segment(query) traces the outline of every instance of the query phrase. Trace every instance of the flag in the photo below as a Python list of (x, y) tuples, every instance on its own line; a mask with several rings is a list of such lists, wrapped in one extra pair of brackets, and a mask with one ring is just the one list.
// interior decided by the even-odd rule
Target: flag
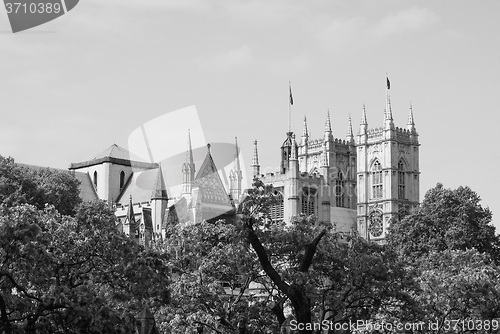
[(388, 78), (389, 77), (386, 77), (387, 83), (387, 89), (390, 89), (390, 82)]
[(290, 95), (289, 97), (290, 101), (290, 105), (293, 105), (293, 98), (291, 88), (291, 83), (289, 83), (289, 89)]

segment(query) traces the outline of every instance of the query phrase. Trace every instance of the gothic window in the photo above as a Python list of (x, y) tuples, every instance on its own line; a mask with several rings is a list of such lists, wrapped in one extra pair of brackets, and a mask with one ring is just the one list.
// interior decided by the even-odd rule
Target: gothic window
[(373, 198), (382, 198), (383, 188), (382, 173), (382, 169), (379, 161), (377, 160), (374, 164), (372, 170), (372, 182), (373, 194)]
[(125, 181), (125, 175), (124, 171), (121, 171), (120, 174), (120, 183), (119, 181), (120, 187), (119, 185), (120, 191), (123, 189)]
[(345, 190), (344, 185), (345, 187), (345, 182), (341, 171), (339, 171), (337, 175), (335, 191), (336, 193), (336, 206), (339, 207), (345, 207)]
[(93, 175), (93, 183), (95, 188), (97, 188), (97, 184), (98, 180), (97, 171), (95, 171)]
[(398, 164), (398, 198), (400, 199), (404, 199), (405, 197), (405, 178), (404, 165), (403, 161), (400, 161)]
[(316, 214), (315, 213), (315, 203), (316, 189), (314, 188), (310, 188), (304, 187), (302, 190), (301, 211), (304, 214), (308, 216)]
[(370, 213), (369, 218), (369, 224), (368, 229), (370, 233), (373, 237), (379, 237), (382, 235), (383, 231), (383, 215), (381, 211), (375, 210)]
[(276, 203), (270, 207), (270, 216), (273, 221), (282, 221), (284, 217), (284, 201), (282, 191), (277, 191), (276, 194)]

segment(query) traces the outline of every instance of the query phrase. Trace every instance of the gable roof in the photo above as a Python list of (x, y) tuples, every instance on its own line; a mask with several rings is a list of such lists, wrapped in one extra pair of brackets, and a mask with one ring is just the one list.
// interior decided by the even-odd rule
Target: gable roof
[(209, 150), (194, 180), (194, 184), (199, 187), (201, 195), (201, 202), (223, 205), (232, 205), (219, 174)]

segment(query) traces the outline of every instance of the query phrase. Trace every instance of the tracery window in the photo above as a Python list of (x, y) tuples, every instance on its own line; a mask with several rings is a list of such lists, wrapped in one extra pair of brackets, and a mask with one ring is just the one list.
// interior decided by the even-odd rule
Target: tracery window
[(404, 165), (403, 161), (400, 161), (398, 164), (398, 197), (399, 199), (403, 199), (406, 198), (405, 193), (405, 176)]
[(372, 180), (373, 198), (382, 198), (383, 196), (383, 186), (382, 173), (382, 169), (379, 161), (377, 160), (374, 164), (372, 170)]
[(315, 213), (315, 204), (316, 188), (304, 187), (302, 190), (301, 208), (301, 212), (306, 215), (308, 216), (316, 214)]
[(270, 211), (269, 211), (271, 219), (274, 221), (282, 221), (284, 217), (284, 201), (282, 191), (277, 191), (276, 194), (276, 203), (270, 207)]

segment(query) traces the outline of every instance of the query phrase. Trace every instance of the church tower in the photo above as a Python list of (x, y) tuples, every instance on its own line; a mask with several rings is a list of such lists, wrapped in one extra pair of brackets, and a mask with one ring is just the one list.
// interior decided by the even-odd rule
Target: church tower
[(363, 112), (356, 144), (357, 150), (357, 217), (358, 231), (362, 237), (375, 241), (384, 242), (388, 229), (392, 222), (399, 220), (410, 211), (419, 204), (419, 142), (413, 118), (413, 111), (411, 105), (407, 128), (395, 127), (389, 93), (390, 83), (387, 78), (387, 92), (383, 126), (375, 129), (368, 129), (365, 106), (363, 104)]

